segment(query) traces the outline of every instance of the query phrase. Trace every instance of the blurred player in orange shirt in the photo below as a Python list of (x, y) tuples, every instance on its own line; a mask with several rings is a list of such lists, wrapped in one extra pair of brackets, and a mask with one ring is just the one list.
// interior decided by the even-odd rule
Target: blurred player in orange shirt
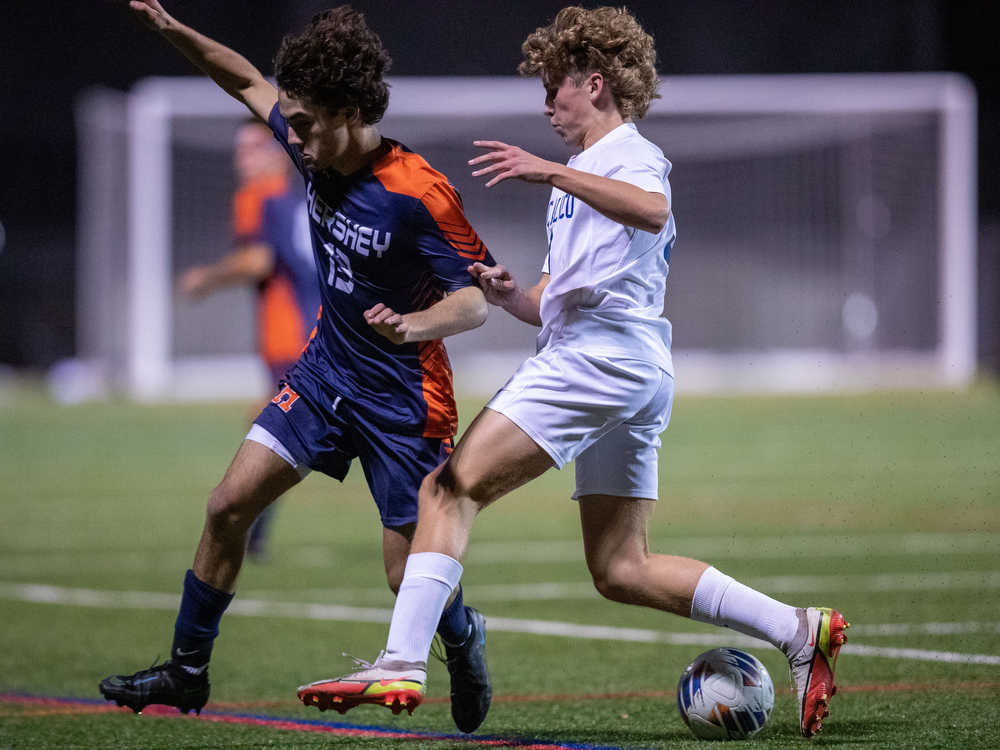
[[(234, 159), (239, 185), (233, 201), (234, 250), (213, 264), (190, 268), (180, 278), (181, 291), (189, 298), (200, 299), (221, 287), (253, 283), (258, 288), (257, 331), (258, 352), (270, 371), (274, 393), (285, 374), (298, 358), (314, 326), (320, 303), (318, 280), (309, 232), (305, 195), (290, 185), (291, 162), (267, 125), (255, 118), (248, 118), (236, 133)], [(266, 535), (275, 505), (271, 504), (250, 530), (247, 550), (256, 560), (264, 559)]]

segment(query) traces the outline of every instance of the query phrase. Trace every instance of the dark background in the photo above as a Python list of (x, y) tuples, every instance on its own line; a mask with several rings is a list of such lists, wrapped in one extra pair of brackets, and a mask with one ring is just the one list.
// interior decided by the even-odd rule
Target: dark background
[[(196, 71), (165, 41), (136, 22), (127, 8), (110, 0), (1, 0), (0, 13), (0, 220), (6, 232), (6, 245), (0, 252), (0, 365), (39, 369), (74, 354), (76, 178), (74, 100), (80, 91), (96, 84), (125, 90), (147, 75), (190, 75)], [(661, 74), (749, 74), (956, 71), (967, 75), (977, 88), (979, 99), (980, 288), (988, 293), (982, 295), (980, 356), (985, 366), (1000, 370), (996, 289), (1000, 287), (1000, 156), (1000, 50), (1000, 3), (996, 0), (687, 0), (646, 0), (626, 4), (656, 40)], [(565, 3), (542, 0), (484, 2), (455, 0), (357, 1), (352, 5), (364, 13), (394, 59), (390, 75), (514, 75), (520, 58), (520, 43), (535, 27), (548, 23)], [(272, 73), (271, 58), (285, 32), (299, 30), (313, 13), (333, 4), (319, 0), (165, 0), (167, 10), (185, 23), (241, 52), (268, 75)]]

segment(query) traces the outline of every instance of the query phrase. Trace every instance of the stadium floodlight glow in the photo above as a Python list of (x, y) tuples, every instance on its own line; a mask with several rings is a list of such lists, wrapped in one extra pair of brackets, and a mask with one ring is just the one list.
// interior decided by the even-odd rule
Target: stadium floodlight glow
[[(667, 289), (666, 315), (673, 321), (678, 392), (862, 390), (899, 387), (960, 387), (972, 381), (976, 366), (976, 171), (975, 92), (967, 80), (955, 74), (823, 75), (666, 77), (647, 117), (637, 125), (673, 162), (671, 180), (678, 232)], [(267, 381), (254, 356), (253, 294), (231, 290), (194, 305), (173, 295), (172, 279), (180, 269), (224, 252), (229, 237), (232, 133), (246, 111), (206, 78), (151, 78), (122, 97), (96, 92), (77, 106), (81, 161), (79, 307), (80, 357), (105, 360), (124, 390), (140, 400), (260, 396)], [(570, 154), (542, 117), (543, 91), (538, 80), (510, 78), (390, 78), (390, 107), (379, 129), (422, 155), (456, 184), (471, 221), (494, 255), (528, 286), (537, 280), (545, 251), (544, 222), (547, 189), (511, 181), (487, 190), (468, 173), (476, 139), (505, 140), (562, 163)], [(459, 392), (489, 395), (533, 349), (535, 330), (495, 310), (484, 327), (448, 340)], [(111, 131), (116, 112), (126, 132)]]

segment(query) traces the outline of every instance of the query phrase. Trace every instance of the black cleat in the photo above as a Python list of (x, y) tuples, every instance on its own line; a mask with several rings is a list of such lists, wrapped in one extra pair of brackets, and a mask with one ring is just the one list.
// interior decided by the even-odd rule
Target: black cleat
[(198, 714), (208, 701), (210, 689), (206, 664), (198, 675), (192, 674), (171, 660), (128, 676), (110, 676), (99, 683), (99, 690), (106, 699), (139, 713), (148, 705), (166, 705), (176, 707), (186, 714), (193, 710)]
[(453, 718), (458, 729), (466, 734), (476, 730), (485, 719), (491, 704), (492, 688), (486, 660), (485, 645), (485, 620), (482, 614), (470, 607), (465, 607), (468, 619), (471, 625), (471, 634), (463, 645), (456, 646), (444, 645), (447, 658), (446, 662), (451, 678), (451, 708)]

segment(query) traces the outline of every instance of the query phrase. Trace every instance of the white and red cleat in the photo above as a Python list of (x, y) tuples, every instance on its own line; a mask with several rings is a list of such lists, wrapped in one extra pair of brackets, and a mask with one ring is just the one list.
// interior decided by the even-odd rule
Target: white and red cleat
[(813, 608), (796, 610), (800, 620), (800, 627), (788, 655), (792, 675), (798, 694), (800, 730), (804, 737), (811, 737), (821, 730), (823, 719), (829, 716), (829, 703), (836, 691), (834, 680), (834, 671), (840, 648), (848, 640), (845, 631), (849, 625), (838, 611), (827, 608)]
[(356, 706), (364, 704), (384, 705), (398, 715), (405, 709), (410, 715), (423, 700), (426, 682), (426, 665), (395, 661), (383, 661), (380, 656), (373, 665), (356, 659), (362, 669), (338, 678), (317, 681), (298, 688), (298, 697), (307, 706), (316, 706), (321, 711), (332, 709), (342, 714)]

